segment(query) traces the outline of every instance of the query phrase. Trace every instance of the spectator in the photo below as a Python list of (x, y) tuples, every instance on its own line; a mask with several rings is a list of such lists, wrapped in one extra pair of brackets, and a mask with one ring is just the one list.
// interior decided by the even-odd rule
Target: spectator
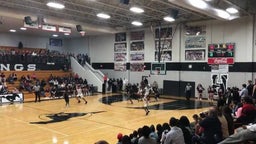
[(143, 126), (142, 131), (142, 137), (139, 138), (139, 140), (138, 144), (158, 144), (155, 142), (157, 141), (153, 139), (149, 137), (149, 136), (151, 132), (150, 128), (147, 126)]
[(223, 110), (223, 114), (225, 117), (228, 123), (227, 122), (228, 126), (229, 135), (232, 135), (234, 132), (234, 124), (233, 120), (234, 122), (232, 115), (232, 110), (230, 105), (225, 105), (227, 106), (224, 106)]
[(171, 130), (167, 133), (166, 138), (164, 142), (164, 144), (171, 144), (169, 143), (178, 144), (185, 144), (184, 136), (182, 131), (181, 128), (178, 127), (178, 122), (179, 122), (176, 118), (172, 117), (173, 118), (170, 118), (169, 124), (171, 128)]
[(132, 144), (131, 141), (130, 137), (128, 135), (124, 135), (122, 139), (122, 144)]
[(150, 138), (155, 139), (157, 142), (158, 137), (157, 133), (155, 131), (155, 126), (153, 125), (151, 125), (150, 128), (151, 129)]
[(100, 140), (100, 141), (95, 142), (95, 144), (110, 144), (108, 142), (104, 140)]
[(243, 127), (237, 129), (236, 131), (237, 131), (236, 133), (230, 136), (219, 143), (217, 144), (231, 144), (244, 142), (248, 143), (245, 141), (252, 140), (256, 140), (256, 124), (252, 124), (254, 125), (241, 126)]
[(239, 96), (242, 98), (248, 96), (248, 91), (246, 87), (246, 84), (243, 84), (242, 87), (241, 91), (239, 92)]
[(218, 118), (217, 117), (217, 112), (215, 108), (213, 107), (212, 109), (211, 107), (208, 113), (208, 117), (207, 115), (199, 124), (203, 131), (203, 136), (201, 137), (200, 138), (201, 141), (208, 144), (215, 144), (220, 141), (222, 140), (222, 135), (221, 124)]
[(118, 133), (117, 137), (118, 141), (117, 144), (122, 144), (122, 140), (123, 136), (122, 133)]
[(163, 127), (163, 130), (160, 142), (163, 143), (164, 143), (164, 142), (166, 138), (167, 133), (170, 131), (170, 127), (168, 123), (164, 123), (162, 129)]

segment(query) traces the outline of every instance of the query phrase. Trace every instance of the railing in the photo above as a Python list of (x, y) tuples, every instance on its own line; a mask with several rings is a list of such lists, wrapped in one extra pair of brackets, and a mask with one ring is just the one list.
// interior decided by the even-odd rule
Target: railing
[(98, 90), (98, 92), (101, 92), (102, 91), (103, 77), (102, 79), (97, 77), (96, 75), (92, 70), (93, 69), (92, 66), (90, 70), (89, 65), (90, 64), (86, 64), (88, 67), (85, 67), (81, 66), (75, 58), (71, 57), (71, 64), (72, 72), (77, 73), (81, 78), (82, 76), (82, 78), (87, 80), (88, 84), (93, 84), (93, 86), (96, 86)]
[(102, 82), (103, 84), (103, 80), (104, 74), (99, 70), (95, 70), (91, 65), (86, 62), (85, 66), (83, 67), (86, 69), (88, 69), (92, 71)]

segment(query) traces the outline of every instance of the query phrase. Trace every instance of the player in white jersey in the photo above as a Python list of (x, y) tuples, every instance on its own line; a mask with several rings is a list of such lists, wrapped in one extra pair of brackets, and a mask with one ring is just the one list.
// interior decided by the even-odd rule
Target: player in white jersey
[(78, 101), (78, 103), (80, 103), (80, 99), (83, 99), (84, 103), (87, 104), (87, 102), (84, 97), (84, 95), (82, 89), (80, 85), (79, 84), (76, 88), (77, 96), (76, 97)]
[(150, 112), (148, 108), (149, 100), (150, 88), (147, 84), (144, 89), (144, 95), (143, 99), (144, 105), (144, 109), (146, 113), (147, 116), (149, 112)]

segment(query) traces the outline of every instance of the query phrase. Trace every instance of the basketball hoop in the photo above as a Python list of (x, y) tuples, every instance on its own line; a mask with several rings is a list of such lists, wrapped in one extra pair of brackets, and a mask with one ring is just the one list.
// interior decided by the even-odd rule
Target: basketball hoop
[(85, 31), (80, 31), (81, 36), (84, 36), (85, 35)]

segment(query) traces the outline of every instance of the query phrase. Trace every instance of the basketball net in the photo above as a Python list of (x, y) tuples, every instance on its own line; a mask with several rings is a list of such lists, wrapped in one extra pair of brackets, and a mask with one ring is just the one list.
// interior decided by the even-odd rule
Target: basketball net
[(155, 70), (155, 75), (159, 75), (160, 74), (160, 70)]
[(81, 36), (84, 36), (85, 35), (85, 31), (80, 31)]

